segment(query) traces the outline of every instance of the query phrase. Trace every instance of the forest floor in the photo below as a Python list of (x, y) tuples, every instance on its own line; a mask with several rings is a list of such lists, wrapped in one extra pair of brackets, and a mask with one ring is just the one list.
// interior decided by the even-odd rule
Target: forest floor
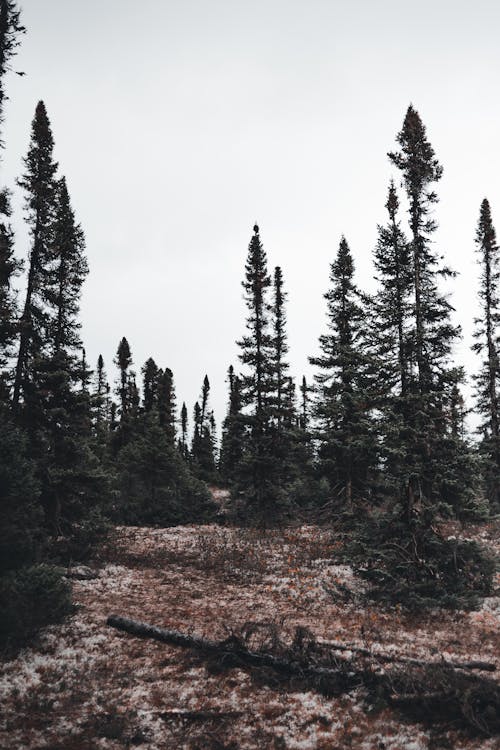
[[(266, 680), (258, 671), (240, 668), (214, 672), (199, 655), (149, 640), (142, 640), (106, 627), (106, 617), (111, 613), (220, 640), (250, 621), (272, 622), (290, 639), (297, 625), (308, 627), (318, 638), (416, 658), (497, 661), (500, 673), (500, 596), (487, 598), (477, 612), (433, 610), (416, 616), (366, 603), (362, 596), (363, 584), (348, 567), (332, 562), (336, 542), (327, 530), (309, 526), (279, 531), (241, 530), (210, 525), (169, 528), (118, 528), (100, 556), (96, 579), (74, 581), (75, 614), (63, 624), (46, 628), (33, 644), (0, 666), (0, 749), (94, 750), (134, 747), (150, 750), (321, 750), (423, 750), (440, 747), (467, 750), (500, 748), (500, 738), (482, 738), (412, 723), (390, 708), (375, 710), (365, 705), (361, 690), (333, 698)], [(500, 523), (469, 527), (463, 533), (452, 523), (447, 531), (475, 539), (500, 552)], [(342, 583), (354, 594), (344, 602)]]

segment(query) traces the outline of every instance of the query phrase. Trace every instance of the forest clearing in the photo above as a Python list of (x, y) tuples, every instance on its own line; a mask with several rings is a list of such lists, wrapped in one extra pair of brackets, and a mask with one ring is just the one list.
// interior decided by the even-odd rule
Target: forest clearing
[[(363, 750), (498, 749), (500, 739), (461, 729), (417, 723), (393, 707), (371, 705), (362, 688), (331, 698), (260, 669), (222, 668), (195, 653), (121, 633), (106, 627), (106, 617), (113, 613), (184, 632), (221, 640), (246, 630), (255, 649), (277, 634), (290, 642), (298, 625), (308, 629), (319, 639), (365, 648), (371, 652), (429, 660), (498, 662), (500, 651), (500, 592), (484, 600), (477, 612), (430, 610), (419, 616), (370, 604), (363, 595), (365, 585), (348, 566), (335, 564), (336, 543), (330, 530), (312, 526), (269, 531), (194, 525), (164, 529), (117, 527), (94, 567), (97, 578), (73, 581), (73, 597), (78, 611), (64, 623), (43, 629), (34, 644), (3, 665), (0, 683), (6, 720), (0, 736), (0, 748), (79, 750), (123, 747), (244, 750), (270, 748), (293, 750), (348, 748)], [(467, 529), (465, 534), (499, 553), (499, 520)], [(459, 533), (457, 524), (449, 523), (449, 534)], [(247, 623), (262, 623), (252, 635)], [(499, 681), (499, 670), (486, 677)], [(392, 666), (379, 662), (377, 671)], [(77, 569), (74, 576), (88, 574)]]

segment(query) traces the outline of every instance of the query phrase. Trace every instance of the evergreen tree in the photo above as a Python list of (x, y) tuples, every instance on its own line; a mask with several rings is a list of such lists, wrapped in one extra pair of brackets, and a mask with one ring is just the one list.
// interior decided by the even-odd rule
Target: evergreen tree
[(245, 449), (238, 467), (235, 485), (236, 492), (243, 497), (246, 504), (245, 515), (263, 523), (275, 522), (287, 511), (288, 499), (282, 485), (281, 471), (276, 458), (276, 430), (273, 422), (276, 399), (275, 388), (276, 379), (274, 367), (276, 359), (269, 313), (271, 308), (268, 297), (271, 280), (267, 270), (267, 258), (259, 236), (259, 227), (255, 225), (247, 256), (243, 285), (248, 313), (246, 324), (247, 333), (238, 343), (240, 350), (240, 360), (247, 370), (241, 376), (241, 395), (245, 425)]
[(159, 376), (158, 401), (159, 423), (164, 430), (170, 445), (174, 447), (176, 436), (176, 400), (175, 389), (172, 370), (166, 368)]
[(181, 410), (181, 428), (180, 449), (181, 455), (187, 460), (189, 453), (187, 441), (188, 427), (188, 415), (187, 408), (185, 402), (183, 402)]
[(409, 477), (412, 473), (412, 446), (408, 440), (412, 429), (411, 416), (415, 409), (415, 382), (413, 348), (414, 303), (413, 298), (414, 282), (411, 247), (401, 227), (398, 215), (399, 201), (394, 183), (391, 179), (386, 206), (389, 218), (387, 225), (378, 227), (378, 239), (374, 254), (375, 275), (378, 282), (377, 292), (370, 300), (369, 332), (371, 339), (371, 347), (377, 363), (377, 380), (374, 392), (375, 404), (378, 411), (378, 432), (381, 437), (381, 451), (384, 471), (383, 482), (384, 489), (400, 500), (406, 499)]
[[(15, 52), (20, 43), (19, 36), (25, 32), (25, 28), (21, 23), (20, 16), (20, 12), (17, 7), (17, 3), (12, 0), (0, 0), (0, 128), (3, 124), (4, 120), (4, 106), (6, 97), (3, 79), (5, 75), (10, 69), (10, 61), (16, 52)], [(3, 140), (0, 138), (0, 148), (3, 148)]]
[(14, 406), (18, 404), (21, 395), (30, 384), (30, 366), (32, 359), (42, 353), (47, 323), (45, 306), (47, 299), (46, 279), (52, 260), (52, 244), (54, 213), (57, 185), (55, 178), (57, 166), (52, 157), (54, 143), (50, 125), (44, 103), (40, 101), (37, 106), (32, 126), (31, 144), (24, 162), (26, 170), (24, 176), (19, 180), (19, 184), (26, 192), (26, 214), (31, 233), (31, 244), (25, 300), (20, 322), (19, 348), (16, 367), (13, 397)]
[(249, 313), (246, 325), (248, 333), (238, 343), (241, 350), (240, 361), (249, 368), (249, 373), (241, 376), (242, 394), (244, 404), (251, 407), (252, 415), (252, 434), (257, 443), (267, 430), (270, 416), (269, 407), (269, 397), (272, 387), (269, 370), (269, 362), (272, 355), (272, 340), (269, 328), (269, 306), (266, 295), (271, 284), (267, 269), (267, 258), (259, 236), (259, 227), (254, 225), (254, 234), (250, 242), (243, 284), (245, 300)]
[(274, 404), (273, 413), (276, 429), (279, 436), (293, 424), (295, 416), (293, 405), (293, 382), (288, 373), (289, 365), (286, 359), (288, 352), (288, 346), (286, 328), (286, 313), (285, 309), (286, 295), (283, 289), (283, 275), (280, 267), (275, 267), (273, 282), (273, 314), (272, 319), (273, 327), (272, 348), (273, 352), (272, 367)]
[(341, 498), (341, 505), (350, 510), (354, 500), (366, 498), (370, 482), (370, 474), (377, 461), (377, 448), (372, 423), (371, 364), (364, 335), (364, 320), (363, 299), (354, 282), (354, 263), (346, 240), (342, 236), (337, 257), (331, 266), (330, 280), (333, 287), (324, 295), (327, 301), (328, 333), (320, 336), (321, 356), (309, 358), (311, 363), (320, 370), (315, 376), (316, 384), (315, 415), (318, 421), (319, 458), (322, 473), (329, 481), (334, 498)]
[(149, 412), (157, 406), (158, 390), (158, 382), (159, 370), (153, 358), (149, 358), (144, 365), (142, 369), (143, 379), (143, 404), (145, 412)]
[(479, 221), (476, 236), (476, 243), (481, 267), (479, 297), (481, 306), (481, 316), (475, 320), (475, 334), (476, 342), (472, 349), (483, 358), (481, 369), (476, 378), (476, 391), (477, 409), (482, 418), (479, 429), (482, 436), (481, 452), (484, 458), (488, 500), (496, 511), (500, 506), (500, 421), (498, 387), (500, 376), (500, 365), (499, 352), (500, 338), (498, 332), (500, 317), (499, 282), (500, 276), (500, 255), (488, 200), (484, 199), (481, 204)]
[(234, 369), (231, 364), (228, 370), (229, 401), (227, 414), (222, 427), (222, 436), (220, 456), (220, 471), (225, 481), (231, 484), (235, 481), (238, 466), (242, 460), (245, 440), (245, 424), (242, 412), (241, 386), (239, 377), (234, 373)]
[(9, 371), (9, 365), (12, 355), (16, 332), (16, 299), (12, 284), (13, 280), (19, 269), (20, 265), (13, 256), (14, 251), (13, 232), (7, 220), (10, 215), (9, 197), (7, 191), (2, 191), (0, 195), (0, 402), (8, 402), (10, 395), (10, 387), (11, 375)]
[(460, 331), (449, 319), (453, 308), (447, 298), (439, 291), (439, 280), (455, 275), (448, 268), (441, 265), (438, 253), (430, 241), (437, 225), (431, 214), (432, 208), (438, 199), (432, 185), (442, 177), (442, 168), (426, 135), (426, 130), (417, 111), (410, 104), (401, 130), (397, 137), (400, 150), (389, 154), (390, 160), (401, 172), (409, 203), (410, 244), (413, 282), (413, 305), (412, 355), (414, 362), (414, 405), (408, 418), (410, 428), (408, 432), (409, 447), (407, 455), (411, 457), (411, 465), (407, 484), (406, 510), (409, 519), (420, 506), (426, 506), (428, 516), (432, 516), (432, 506), (439, 497), (446, 466), (440, 451), (446, 422), (445, 416), (453, 386), (459, 382), (462, 376), (461, 371), (450, 364), (452, 347)]
[(95, 428), (98, 435), (105, 433), (109, 419), (109, 393), (110, 389), (105, 369), (103, 355), (99, 354), (97, 362), (94, 400), (95, 422)]
[(309, 426), (309, 391), (305, 375), (303, 376), (300, 388), (300, 408), (299, 425), (302, 430), (307, 431)]
[(205, 375), (202, 386), (201, 399), (201, 407), (198, 401), (195, 405), (194, 416), (195, 426), (193, 438), (191, 455), (193, 460), (193, 470), (197, 476), (205, 481), (210, 482), (215, 481), (216, 475), (216, 465), (214, 452), (215, 444), (215, 422), (213, 418), (213, 414), (209, 411), (209, 405), (210, 383), (207, 375)]
[(132, 363), (131, 351), (127, 340), (124, 336), (120, 342), (118, 347), (116, 356), (114, 361), (119, 370), (119, 384), (117, 390), (117, 394), (120, 400), (120, 407), (121, 421), (125, 420), (129, 408), (128, 397), (129, 391), (128, 386), (129, 372), (129, 368)]
[[(16, 300), (12, 285), (12, 281), (20, 266), (14, 257), (14, 241), (13, 232), (8, 222), (11, 212), (9, 191), (4, 187), (0, 186), (0, 402), (8, 402), (10, 395), (10, 376), (9, 367), (16, 331)], [(4, 79), (6, 72), (10, 69), (9, 62), (13, 56), (19, 43), (19, 36), (25, 31), (20, 21), (20, 13), (17, 9), (17, 4), (8, 0), (0, 0), (0, 148), (4, 147), (1, 129), (4, 119), (4, 104), (6, 97), (4, 86)]]
[(50, 264), (44, 268), (45, 312), (45, 344), (31, 361), (31, 377), (30, 390), (25, 393), (25, 401), (30, 410), (29, 421), (33, 450), (37, 456), (41, 482), (41, 497), (49, 527), (54, 535), (65, 534), (74, 540), (85, 529), (89, 537), (89, 518), (92, 513), (98, 514), (98, 505), (105, 492), (106, 479), (92, 450), (91, 441), (91, 409), (89, 384), (92, 372), (88, 368), (80, 337), (79, 304), (81, 289), (87, 270), (83, 232), (76, 222), (70, 203), (65, 181), (61, 180), (57, 185), (54, 219), (50, 237), (49, 254)]

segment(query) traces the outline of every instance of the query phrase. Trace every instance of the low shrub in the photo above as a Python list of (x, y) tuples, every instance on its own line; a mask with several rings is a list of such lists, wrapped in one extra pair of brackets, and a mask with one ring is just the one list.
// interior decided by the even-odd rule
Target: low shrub
[(0, 621), (0, 643), (2, 647), (21, 644), (31, 637), (43, 626), (61, 621), (64, 617), (72, 612), (70, 584), (63, 578), (61, 569), (44, 564), (22, 568), (8, 573), (0, 578), (0, 610), (2, 614)]
[(493, 578), (495, 571), (495, 560), (475, 542), (452, 537), (446, 538), (435, 528), (416, 519), (410, 525), (399, 517), (380, 514), (366, 517), (351, 530), (350, 540), (346, 545), (342, 554), (343, 559), (356, 567), (358, 575), (371, 583), (371, 597), (392, 604), (399, 603), (411, 609), (417, 609), (422, 607), (473, 608), (479, 603), (480, 598), (490, 594), (493, 588)]

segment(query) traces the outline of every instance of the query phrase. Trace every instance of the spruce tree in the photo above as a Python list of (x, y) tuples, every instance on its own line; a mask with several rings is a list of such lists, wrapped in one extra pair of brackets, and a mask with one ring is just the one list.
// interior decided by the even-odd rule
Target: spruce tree
[(180, 449), (181, 455), (187, 460), (189, 453), (187, 441), (188, 427), (188, 416), (187, 407), (184, 401), (181, 408), (181, 428)]
[(319, 457), (321, 473), (329, 480), (333, 500), (337, 506), (351, 510), (355, 500), (364, 499), (368, 494), (372, 470), (377, 461), (376, 444), (372, 423), (371, 364), (364, 335), (365, 330), (363, 298), (354, 281), (354, 262), (346, 240), (342, 236), (337, 256), (331, 267), (331, 289), (324, 295), (327, 302), (328, 332), (320, 337), (321, 356), (310, 358), (310, 363), (320, 369), (315, 376), (316, 386), (315, 415), (318, 422)]
[(414, 399), (408, 432), (409, 448), (407, 454), (411, 459), (406, 501), (406, 512), (409, 519), (415, 511), (425, 505), (428, 517), (432, 517), (432, 507), (439, 498), (444, 475), (447, 467), (440, 449), (445, 432), (445, 413), (448, 408), (453, 386), (461, 380), (462, 372), (451, 364), (452, 347), (460, 332), (451, 322), (452, 305), (439, 289), (439, 281), (455, 274), (440, 263), (440, 256), (430, 240), (437, 226), (431, 212), (438, 199), (432, 185), (442, 177), (442, 169), (427, 138), (425, 127), (417, 111), (410, 104), (402, 128), (397, 137), (400, 150), (389, 154), (390, 161), (400, 170), (409, 205), (410, 244), (413, 282), (413, 306), (412, 355), (413, 363), (412, 384)]
[(177, 431), (176, 426), (177, 419), (176, 414), (176, 398), (173, 374), (169, 368), (165, 368), (159, 377), (158, 400), (159, 424), (164, 430), (168, 441), (171, 446), (175, 446), (176, 434)]
[(92, 373), (87, 364), (80, 337), (79, 304), (81, 289), (87, 270), (83, 232), (77, 223), (71, 206), (65, 180), (57, 182), (49, 249), (49, 265), (44, 268), (45, 328), (44, 345), (30, 362), (32, 387), (25, 395), (26, 404), (30, 409), (30, 428), (32, 436), (32, 448), (36, 452), (42, 481), (41, 496), (49, 526), (54, 536), (63, 533), (74, 539), (85, 527), (90, 537), (88, 523), (91, 513), (98, 513), (98, 504), (105, 494), (105, 479), (91, 445), (91, 404), (89, 384)]
[(143, 407), (146, 412), (150, 412), (157, 405), (158, 391), (158, 380), (159, 370), (153, 358), (149, 358), (144, 365), (142, 369), (143, 379)]
[[(8, 220), (11, 214), (9, 190), (0, 185), (0, 403), (9, 401), (10, 395), (11, 376), (9, 368), (16, 332), (16, 300), (12, 284), (13, 279), (21, 266), (14, 257), (14, 236)], [(4, 83), (4, 76), (10, 68), (10, 62), (19, 44), (19, 37), (25, 30), (20, 21), (20, 13), (15, 2), (8, 0), (0, 0), (0, 148), (4, 147), (2, 135), (2, 127), (4, 120), (4, 105), (6, 97)]]
[(0, 195), (0, 402), (9, 402), (11, 382), (10, 363), (13, 352), (16, 333), (16, 298), (13, 286), (13, 279), (17, 275), (20, 265), (14, 257), (14, 242), (13, 232), (8, 222), (10, 212), (9, 197), (7, 191), (2, 191)]
[(234, 368), (231, 364), (228, 370), (229, 400), (227, 414), (222, 427), (222, 436), (220, 456), (220, 471), (225, 482), (232, 484), (235, 480), (238, 467), (243, 457), (245, 437), (245, 422), (242, 413), (242, 403), (240, 378), (234, 373)]
[(475, 334), (476, 342), (472, 349), (482, 357), (481, 369), (475, 379), (477, 409), (482, 418), (479, 430), (482, 436), (481, 451), (484, 458), (487, 495), (492, 506), (496, 511), (500, 506), (500, 427), (499, 398), (500, 362), (499, 355), (500, 337), (498, 331), (500, 320), (499, 282), (500, 278), (500, 254), (488, 200), (484, 199), (481, 205), (476, 237), (477, 250), (481, 269), (479, 295), (481, 314), (475, 321)]
[(122, 337), (118, 347), (116, 356), (114, 361), (119, 370), (119, 384), (117, 388), (117, 394), (120, 400), (120, 407), (121, 421), (124, 421), (128, 411), (129, 405), (128, 399), (129, 391), (128, 387), (129, 369), (132, 363), (132, 357), (130, 347), (126, 338)]
[(31, 381), (30, 366), (33, 358), (41, 354), (45, 338), (47, 293), (46, 280), (50, 275), (49, 270), (52, 260), (52, 236), (56, 199), (57, 183), (55, 179), (57, 164), (53, 159), (54, 140), (44, 103), (40, 101), (37, 105), (33, 122), (30, 147), (24, 162), (26, 171), (18, 183), (26, 192), (26, 213), (31, 235), (31, 244), (25, 300), (20, 322), (19, 346), (14, 385), (13, 400), (15, 407)]
[(280, 488), (273, 443), (273, 356), (273, 340), (269, 316), (270, 307), (268, 296), (271, 280), (267, 270), (267, 258), (260, 239), (259, 227), (255, 225), (247, 256), (243, 286), (248, 315), (246, 323), (247, 333), (238, 343), (240, 350), (239, 357), (246, 370), (241, 376), (241, 396), (244, 409), (246, 438), (244, 455), (239, 464), (236, 481), (236, 490), (244, 499), (246, 504), (245, 515), (263, 523), (274, 522), (282, 513), (286, 498)]
[[(17, 6), (17, 2), (10, 0), (0, 0), (0, 128), (3, 124), (4, 120), (4, 105), (7, 98), (5, 93), (4, 82), (4, 76), (10, 69), (10, 61), (15, 54), (15, 52), (20, 43), (19, 36), (26, 31), (20, 20), (20, 11)], [(3, 139), (0, 138), (0, 148), (3, 148)]]
[(414, 304), (413, 300), (414, 280), (411, 247), (402, 229), (398, 214), (399, 201), (394, 183), (391, 179), (386, 205), (388, 216), (388, 225), (378, 227), (378, 239), (374, 254), (375, 277), (378, 282), (377, 292), (370, 300), (370, 313), (367, 325), (371, 340), (371, 348), (377, 363), (377, 380), (374, 395), (378, 416), (378, 432), (381, 439), (381, 451), (384, 469), (383, 489), (402, 501), (406, 502), (409, 478), (413, 471), (412, 446), (408, 440), (413, 428), (411, 419), (415, 408), (415, 376), (413, 362), (413, 348)]
[(213, 482), (216, 478), (216, 465), (214, 452), (215, 444), (214, 440), (215, 426), (213, 415), (209, 409), (210, 382), (206, 374), (203, 381), (200, 402), (201, 400), (201, 407), (198, 401), (195, 405), (194, 416), (195, 426), (191, 453), (193, 461), (193, 470), (198, 477), (208, 482)]

